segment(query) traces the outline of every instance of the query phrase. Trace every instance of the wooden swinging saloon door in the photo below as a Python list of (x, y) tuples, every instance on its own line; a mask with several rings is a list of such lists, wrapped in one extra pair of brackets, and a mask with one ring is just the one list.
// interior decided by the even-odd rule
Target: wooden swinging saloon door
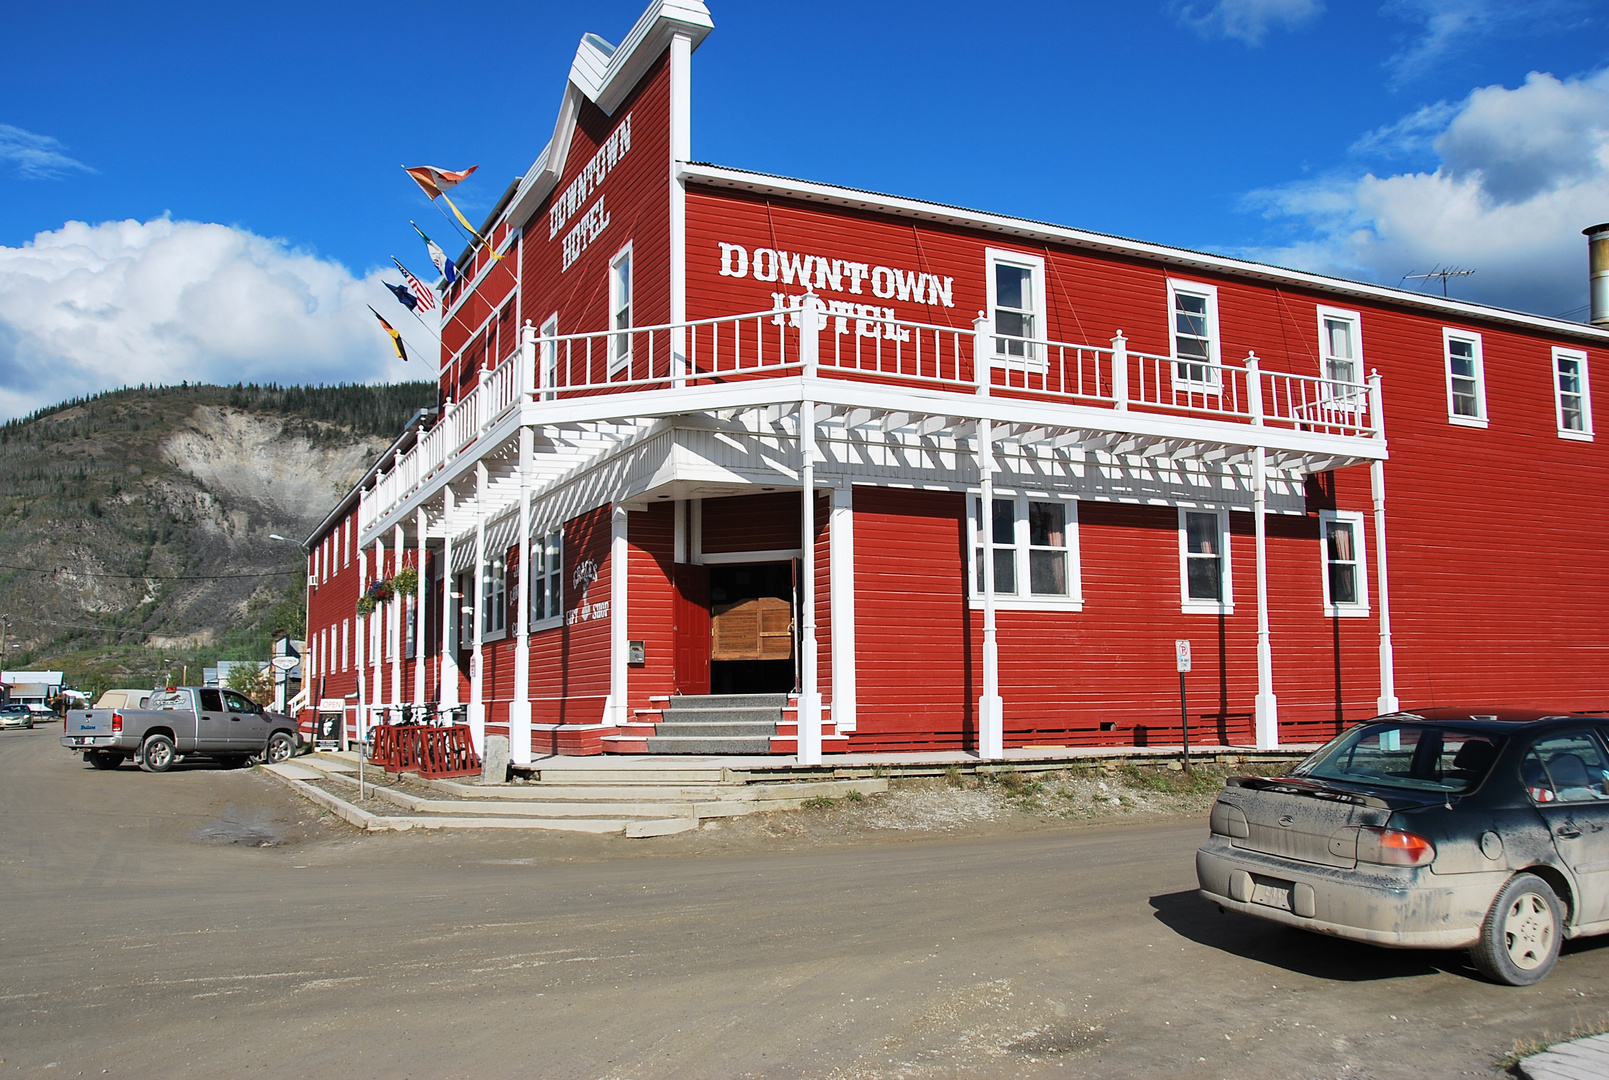
[(675, 567), (675, 693), (705, 695), (711, 692), (710, 670), (712, 631), (709, 595), (710, 591), (708, 566), (683, 563)]

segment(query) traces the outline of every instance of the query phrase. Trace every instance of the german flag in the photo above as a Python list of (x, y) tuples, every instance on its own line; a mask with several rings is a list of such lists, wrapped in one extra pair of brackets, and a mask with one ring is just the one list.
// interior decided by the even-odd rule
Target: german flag
[(398, 357), (404, 361), (408, 359), (400, 333), (371, 306), (367, 305), (385, 331), (391, 338)]

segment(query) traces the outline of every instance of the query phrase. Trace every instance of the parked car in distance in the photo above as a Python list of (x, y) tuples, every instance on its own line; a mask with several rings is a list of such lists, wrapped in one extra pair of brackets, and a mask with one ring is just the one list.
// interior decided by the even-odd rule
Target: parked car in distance
[(165, 772), (182, 758), (195, 755), (211, 758), (228, 767), (239, 766), (254, 758), (276, 763), (286, 760), (301, 749), (301, 736), (293, 718), (267, 711), (233, 690), (208, 687), (172, 687), (151, 693), (145, 709), (91, 709), (70, 711), (63, 724), (62, 744), (98, 769), (114, 769), (131, 757), (145, 772)]
[(9, 729), (13, 728), (32, 729), (35, 721), (34, 713), (26, 706), (19, 704), (0, 706), (0, 729)]
[(1196, 853), (1200, 895), (1220, 908), (1359, 942), (1386, 947), (1468, 949), (1476, 970), (1493, 981), (1518, 986), (1537, 983), (1554, 967), (1563, 938), (1609, 933), (1609, 716), (1508, 708), (1435, 708), (1380, 716), (1349, 729), (1279, 778), (1230, 777), (1211, 811), (1209, 840)]
[(92, 707), (96, 709), (118, 709), (122, 708), (137, 709), (145, 708), (153, 691), (149, 689), (108, 689), (102, 693)]

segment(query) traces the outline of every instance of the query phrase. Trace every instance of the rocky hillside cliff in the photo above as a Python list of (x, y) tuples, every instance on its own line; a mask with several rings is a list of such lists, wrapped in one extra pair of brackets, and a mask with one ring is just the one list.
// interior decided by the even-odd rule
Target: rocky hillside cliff
[(432, 383), (373, 387), (286, 388), (189, 386), (124, 390), (61, 406), (0, 427), (0, 613), (10, 614), (5, 666), (77, 667), (81, 683), (126, 673), (142, 686), (163, 660), (200, 663), (231, 652), (255, 656), (273, 628), (298, 630), (305, 560), (296, 544), (270, 539), (272, 533), (301, 540), (325, 516), (416, 409), (435, 402)]

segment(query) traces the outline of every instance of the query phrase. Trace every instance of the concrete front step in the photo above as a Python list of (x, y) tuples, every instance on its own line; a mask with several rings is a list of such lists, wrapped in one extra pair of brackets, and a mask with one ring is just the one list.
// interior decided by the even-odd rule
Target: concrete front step
[(778, 710), (786, 706), (789, 697), (785, 694), (769, 694), (735, 695), (677, 695), (662, 699), (666, 703), (661, 707), (667, 712), (676, 712), (688, 709), (713, 708), (760, 708)]
[(777, 732), (778, 725), (773, 722), (754, 722), (735, 719), (714, 718), (694, 720), (663, 721), (649, 737), (690, 736), (737, 737), (768, 737)]
[(661, 735), (647, 738), (648, 752), (652, 754), (766, 755), (771, 753), (771, 743), (770, 734), (748, 737), (728, 737), (697, 735)]

